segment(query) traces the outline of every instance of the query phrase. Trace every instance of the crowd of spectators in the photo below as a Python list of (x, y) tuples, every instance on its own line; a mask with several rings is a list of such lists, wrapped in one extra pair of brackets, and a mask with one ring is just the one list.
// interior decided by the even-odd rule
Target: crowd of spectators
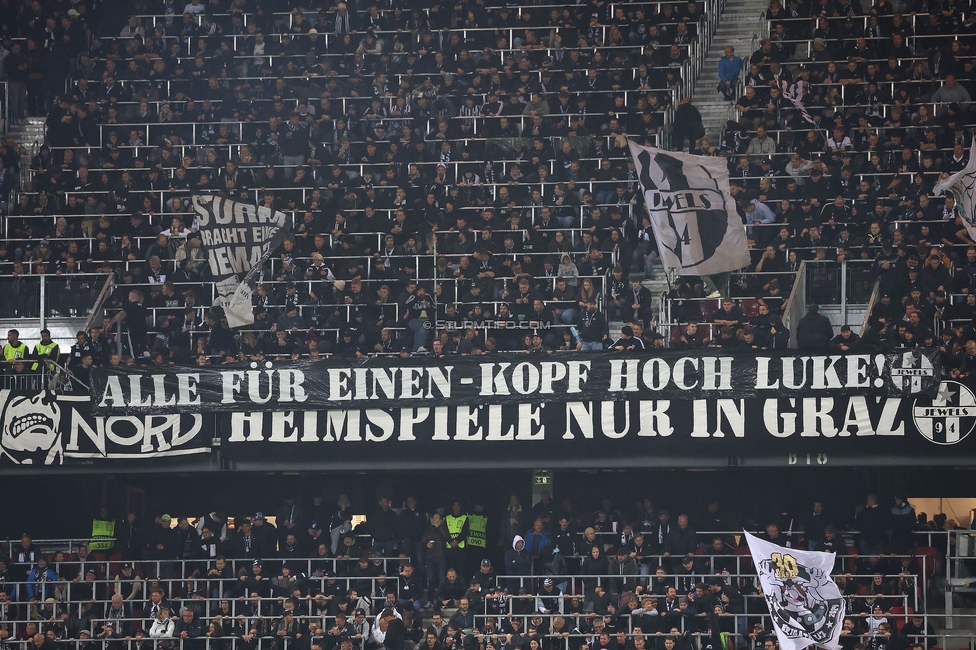
[[(504, 324), (475, 326), (474, 351), (603, 348), (612, 343), (606, 320), (635, 321), (647, 328), (652, 318), (649, 296), (629, 301), (630, 276), (642, 277), (654, 267), (655, 248), (626, 141), (656, 144), (687, 67), (689, 49), (704, 25), (702, 2), (615, 5), (599, 0), (563, 6), (511, 6), (491, 1), (458, 2), (449, 7), (397, 2), (279, 3), (215, 0), (208, 2), (98, 2), (46, 3), (13, 0), (3, 6), (0, 58), (10, 93), (10, 118), (46, 117), (47, 139), (33, 156), (8, 139), (0, 148), (0, 203), (4, 228), (0, 264), (4, 317), (37, 316), (36, 277), (56, 275), (65, 315), (86, 314), (102, 284), (78, 273), (118, 273), (123, 287), (109, 306), (127, 313), (126, 355), (138, 360), (155, 347), (167, 362), (218, 362), (230, 357), (307, 355), (318, 350), (352, 355), (431, 351), (439, 339), (446, 353), (461, 347), (467, 333), (421, 326), (434, 319)], [(246, 338), (221, 333), (222, 313), (208, 311), (213, 296), (205, 247), (197, 235), (189, 195), (218, 192), (286, 212), (294, 234), (268, 265), (255, 302), (256, 322)], [(132, 315), (145, 309), (145, 326)]]
[[(972, 299), (976, 251), (965, 213), (950, 196), (934, 196), (935, 183), (968, 166), (974, 116), (971, 103), (976, 82), (971, 47), (976, 17), (967, 3), (824, 0), (809, 2), (771, 0), (765, 15), (771, 35), (743, 59), (729, 46), (719, 65), (721, 83), (718, 89), (736, 107), (738, 119), (726, 124), (721, 143), (704, 143), (708, 154), (727, 156), (734, 196), (748, 228), (753, 255), (752, 271), (784, 275), (757, 275), (743, 293), (775, 314), (781, 307), (782, 288), (801, 261), (807, 260), (807, 302), (837, 302), (841, 277), (837, 262), (848, 262), (848, 302), (867, 305), (875, 279), (880, 281), (877, 303), (862, 341), (857, 343), (903, 348), (925, 345), (943, 346), (948, 367), (960, 375), (972, 372), (974, 356), (965, 350), (972, 338)], [(680, 287), (683, 298), (695, 298), (693, 287)], [(703, 317), (693, 310), (688, 320)]]
[[(0, 558), (0, 641), (5, 647), (44, 650), (64, 648), (304, 648), (322, 650), (421, 647), (466, 650), (612, 650), (737, 648), (775, 650), (776, 641), (750, 564), (741, 557), (729, 518), (714, 500), (699, 515), (672, 515), (645, 498), (623, 514), (607, 499), (595, 513), (576, 510), (568, 499), (558, 505), (546, 491), (534, 506), (523, 506), (514, 494), (503, 508), (487, 508), (477, 499), (469, 510), (458, 501), (426, 510), (410, 495), (395, 509), (389, 497), (382, 497), (361, 516), (344, 493), (331, 504), (318, 495), (304, 504), (290, 494), (271, 514), (233, 515), (216, 510), (193, 519), (165, 514), (145, 523), (132, 511), (115, 523), (114, 548), (92, 551), (83, 543), (75, 553), (40, 551), (26, 532), (8, 557)], [(931, 523), (903, 498), (883, 507), (870, 495), (850, 523), (837, 520), (818, 501), (803, 515), (782, 514), (770, 522), (741, 521), (776, 544), (840, 552), (834, 574), (845, 596), (847, 620), (841, 642), (845, 650), (933, 647), (932, 627), (921, 615), (908, 617), (928, 576), (913, 531), (949, 530), (944, 517)], [(849, 523), (859, 531), (850, 547), (840, 532)]]

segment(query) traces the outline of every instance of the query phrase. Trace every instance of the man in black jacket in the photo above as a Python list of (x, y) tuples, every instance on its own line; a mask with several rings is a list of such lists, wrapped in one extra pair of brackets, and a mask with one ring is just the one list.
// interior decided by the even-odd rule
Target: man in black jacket
[(373, 542), (373, 552), (382, 557), (394, 557), (395, 547), (395, 536), (397, 531), (398, 519), (396, 512), (392, 510), (390, 497), (383, 496), (379, 501), (379, 507), (375, 512), (368, 516), (368, 523)]
[(417, 509), (417, 499), (411, 495), (406, 498), (405, 507), (399, 514), (397, 520), (397, 537), (400, 550), (408, 555), (412, 561), (419, 562), (419, 543), (427, 525), (427, 518), (425, 513)]
[(442, 607), (457, 607), (466, 590), (464, 583), (458, 578), (456, 570), (452, 568), (447, 571), (445, 579), (441, 581), (437, 591), (436, 599), (434, 599), (434, 610), (439, 612)]
[(620, 352), (627, 352), (644, 349), (644, 345), (642, 340), (635, 337), (634, 332), (632, 327), (628, 325), (624, 325), (621, 329), (621, 334), (619, 339), (612, 344), (610, 349)]
[(832, 326), (828, 318), (820, 313), (820, 308), (816, 305), (811, 305), (807, 314), (800, 321), (797, 326), (797, 345), (800, 350), (822, 351), (826, 349), (834, 335)]
[(690, 525), (687, 515), (681, 514), (677, 520), (677, 526), (671, 528), (670, 534), (666, 544), (664, 556), (669, 557), (680, 557), (690, 554), (697, 554), (698, 544), (697, 536), (694, 530)]
[(673, 125), (674, 151), (684, 151), (684, 139), (689, 140), (689, 154), (699, 154), (698, 141), (704, 134), (702, 117), (698, 109), (692, 105), (690, 97), (683, 97), (675, 111)]
[(595, 297), (586, 300), (577, 320), (577, 329), (580, 340), (577, 346), (577, 350), (586, 351), (603, 351), (605, 342), (608, 338), (608, 327), (606, 319), (597, 309)]
[(121, 550), (123, 560), (136, 560), (141, 559), (143, 543), (143, 528), (141, 522), (137, 522), (137, 515), (133, 512), (128, 512), (125, 519), (116, 524), (116, 539), (115, 548)]
[(191, 641), (204, 636), (202, 624), (195, 615), (193, 609), (185, 608), (180, 615), (180, 619), (176, 622), (174, 630), (175, 636), (182, 640), (181, 646), (184, 648), (198, 648), (203, 644), (199, 641)]
[(396, 616), (392, 609), (387, 609), (382, 612), (380, 623), (381, 627), (386, 623), (386, 632), (383, 644), (386, 650), (403, 650), (406, 638), (406, 630), (404, 622)]

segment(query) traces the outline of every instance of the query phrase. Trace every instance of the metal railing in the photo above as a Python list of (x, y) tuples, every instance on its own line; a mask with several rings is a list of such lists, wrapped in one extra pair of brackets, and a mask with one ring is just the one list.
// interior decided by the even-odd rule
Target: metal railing
[(806, 280), (807, 274), (806, 261), (801, 261), (797, 275), (798, 281), (794, 281), (786, 306), (783, 316), (783, 323), (790, 333), (790, 347), (797, 347), (797, 336), (796, 338), (797, 327), (800, 321), (806, 313), (806, 288), (807, 284)]
[(51, 369), (47, 362), (39, 362), (33, 359), (26, 359), (15, 361), (0, 361), (0, 389), (17, 391), (34, 392), (46, 391), (51, 385), (51, 380), (60, 372), (60, 368)]
[(45, 327), (50, 319), (84, 317), (88, 316), (103, 284), (107, 274), (103, 273), (80, 273), (60, 274), (49, 268), (48, 273), (0, 277), (0, 318), (39, 318), (41, 328)]
[(9, 131), (11, 126), (10, 107), (10, 89), (8, 81), (4, 80), (0, 80), (0, 87), (2, 87), (2, 95), (0, 95), (0, 123), (0, 131), (5, 133)]
[(976, 590), (976, 530), (951, 529), (945, 533), (945, 565), (946, 576), (945, 601), (946, 629), (955, 629), (957, 619), (968, 622), (968, 617), (963, 615), (956, 611), (958, 604), (968, 606), (966, 602), (957, 603), (957, 595), (968, 600)]
[(841, 262), (813, 259), (806, 262), (806, 299), (810, 304), (839, 306), (842, 323), (847, 324), (847, 311), (849, 307), (861, 306), (869, 303), (876, 280), (876, 272), (874, 268), (874, 260), (849, 260)]

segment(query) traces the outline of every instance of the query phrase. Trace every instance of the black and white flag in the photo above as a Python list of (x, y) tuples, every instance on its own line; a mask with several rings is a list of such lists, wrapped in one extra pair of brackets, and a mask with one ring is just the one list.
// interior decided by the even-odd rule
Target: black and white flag
[(964, 225), (970, 237), (976, 236), (976, 137), (974, 137), (969, 154), (969, 159), (965, 168), (936, 183), (932, 193), (936, 195), (944, 194), (953, 197)]
[(223, 308), (230, 327), (241, 327), (254, 322), (251, 297), (264, 263), (290, 232), (286, 215), (263, 206), (257, 206), (214, 195), (192, 195), (192, 201), (204, 247), (207, 253), (218, 296), (215, 304)]
[(811, 644), (830, 650), (840, 650), (839, 640), (843, 625), (845, 606), (842, 595), (830, 575), (835, 559), (835, 553), (807, 551), (779, 546), (745, 533), (748, 544), (777, 635), (782, 650), (802, 650)]
[(794, 108), (799, 111), (806, 121), (816, 126), (817, 122), (810, 114), (803, 101), (806, 86), (806, 82), (801, 79), (792, 84), (785, 80), (780, 80), (779, 83), (783, 97), (790, 101)]
[(636, 166), (645, 202), (664, 267), (678, 270), (682, 274), (704, 276), (739, 270), (750, 263), (745, 227), (735, 208), (729, 189), (729, 175), (724, 158), (693, 155), (640, 146), (630, 141), (630, 150)]

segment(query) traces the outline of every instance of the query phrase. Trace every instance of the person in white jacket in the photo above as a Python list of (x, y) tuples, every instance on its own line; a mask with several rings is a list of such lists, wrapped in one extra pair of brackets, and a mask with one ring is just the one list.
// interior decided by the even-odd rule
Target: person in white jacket
[[(164, 607), (159, 610), (158, 617), (154, 620), (149, 632), (150, 639), (171, 639), (175, 638), (175, 622), (170, 616), (170, 610)], [(168, 647), (172, 644), (163, 641), (158, 644), (162, 647)]]

